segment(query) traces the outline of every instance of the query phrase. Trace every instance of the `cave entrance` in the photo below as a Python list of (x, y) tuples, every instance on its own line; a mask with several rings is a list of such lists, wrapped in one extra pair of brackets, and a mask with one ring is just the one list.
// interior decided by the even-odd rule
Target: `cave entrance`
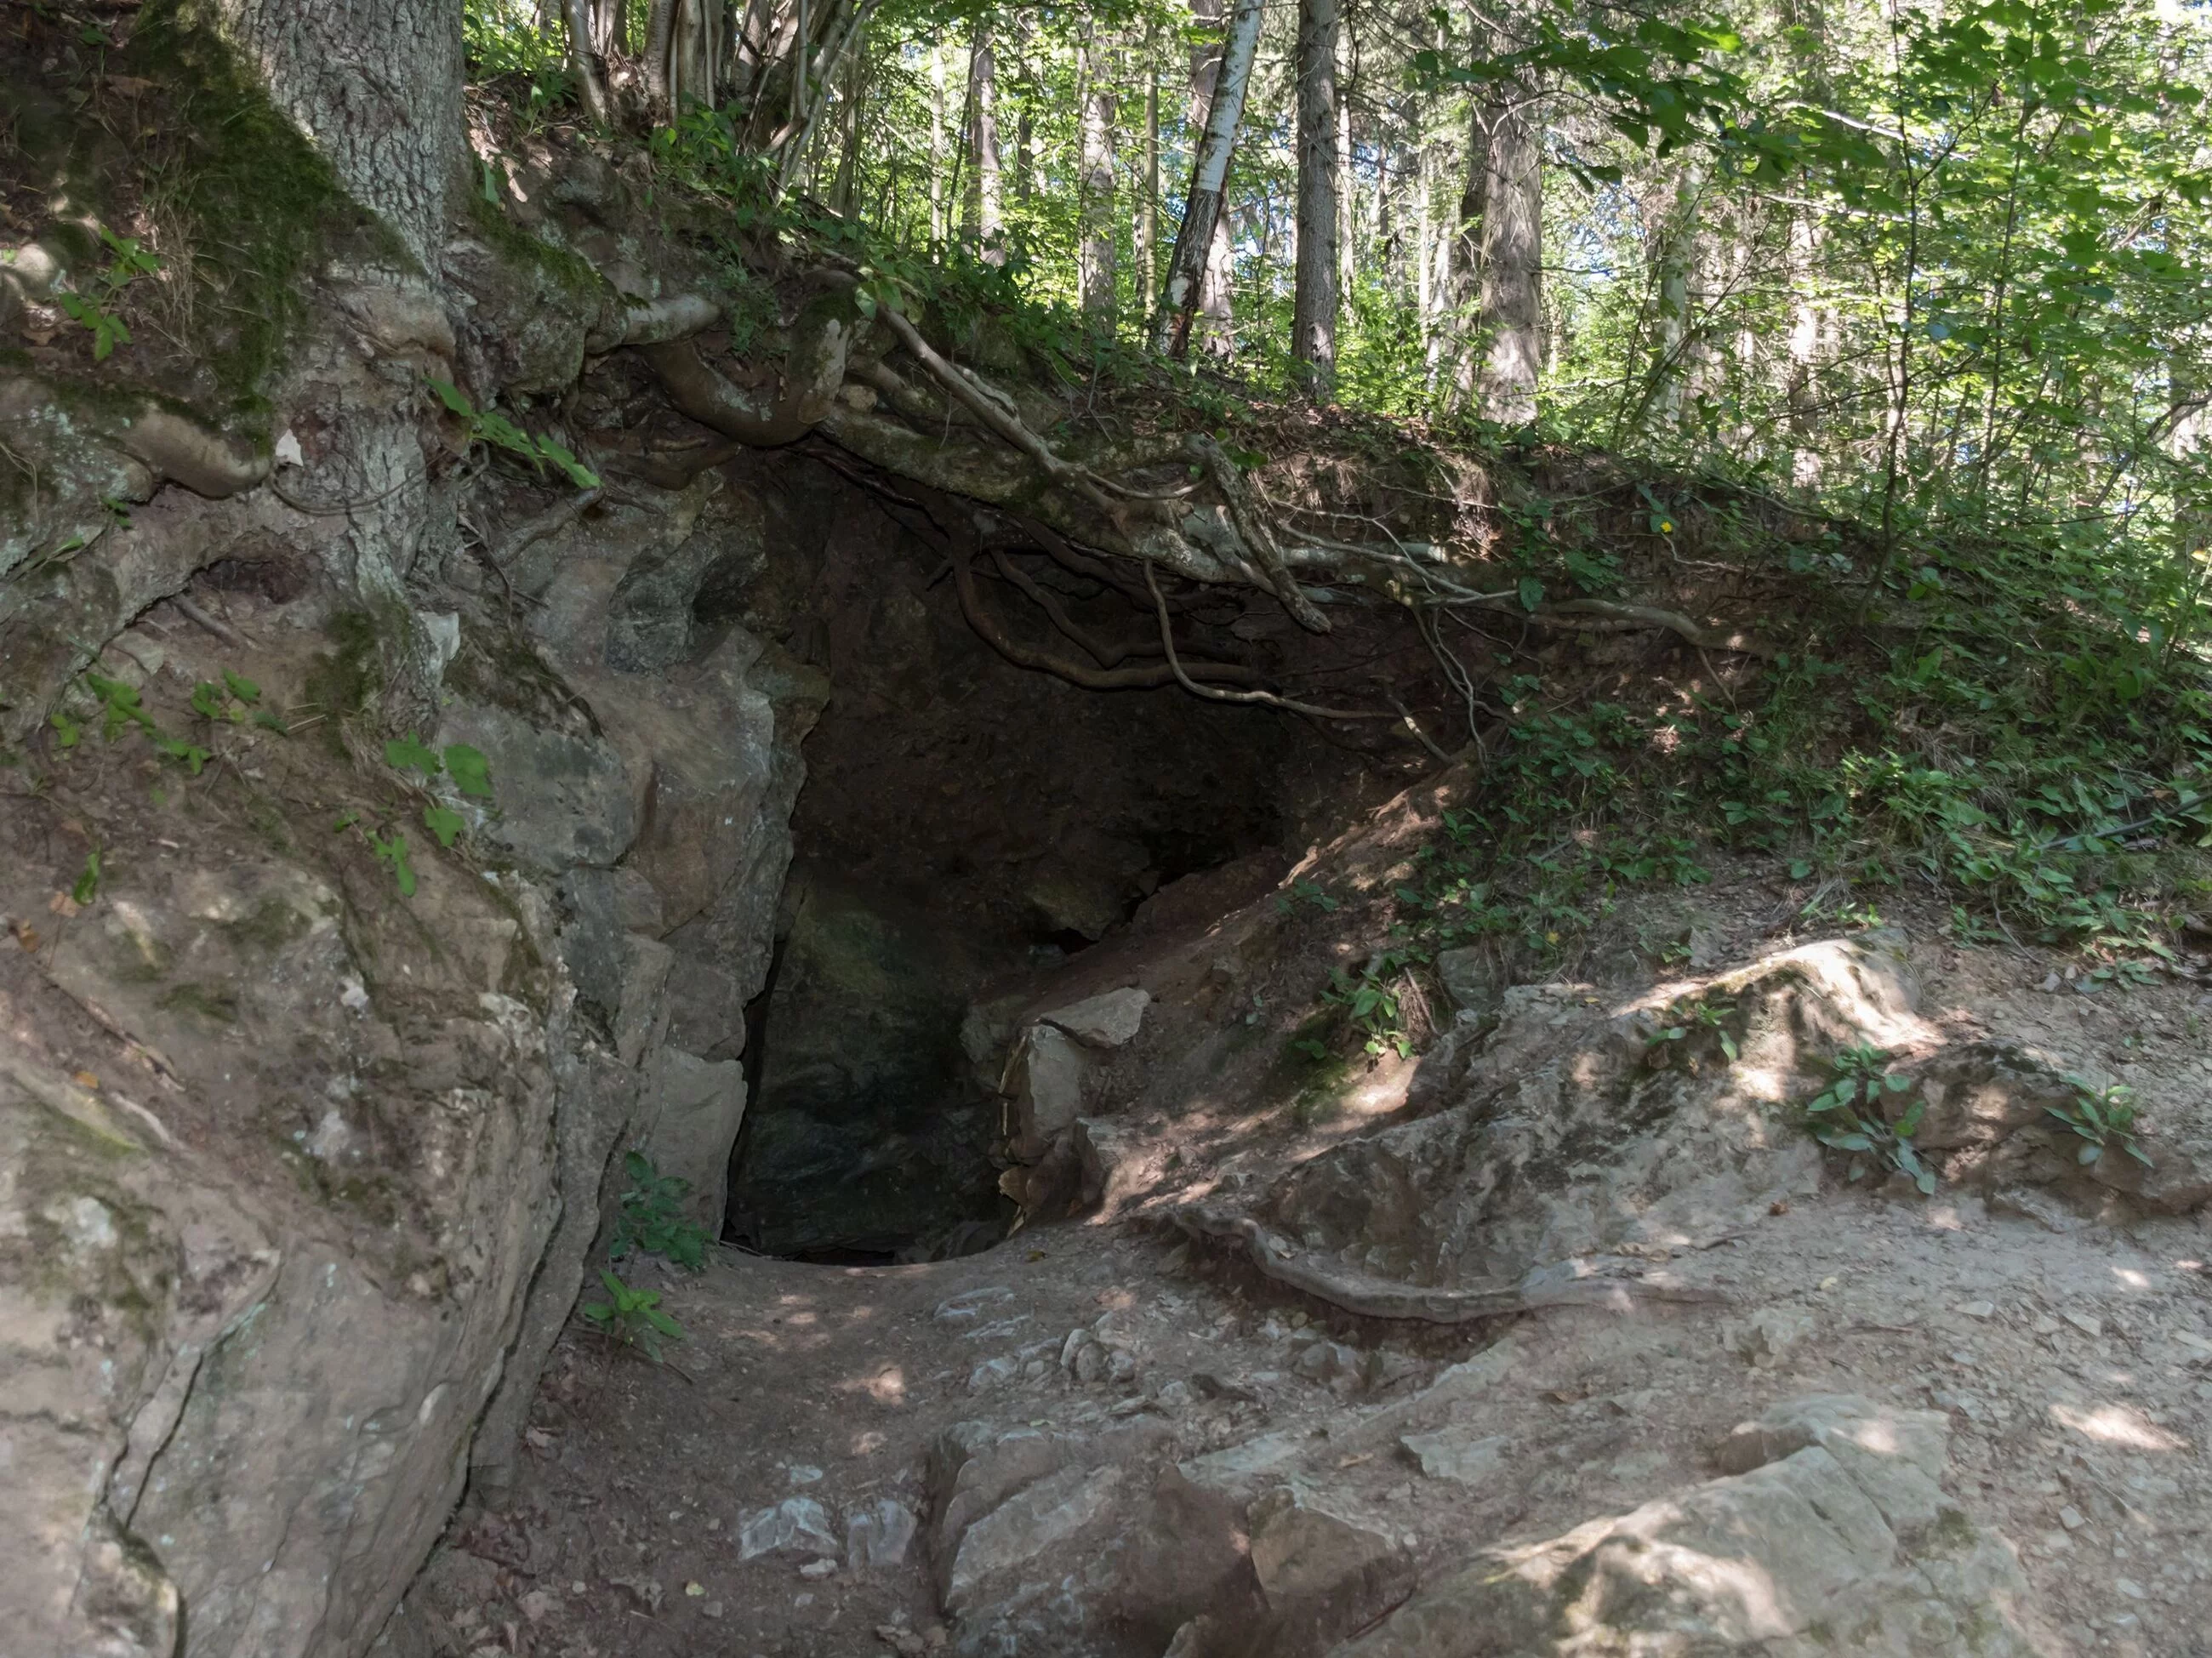
[(769, 982), (747, 1010), (748, 1110), (732, 1161), (726, 1237), (761, 1253), (823, 1264), (876, 1265), (973, 1253), (1002, 1238), (1014, 1217), (997, 1188), (992, 1148), (1000, 1124), (991, 1080), (962, 1048), (963, 1017), (988, 964), (973, 941), (897, 896), (854, 888), (830, 869), (802, 865), (788, 881)]
[[(1358, 751), (1278, 711), (1201, 701), (1172, 687), (1098, 691), (1011, 661), (970, 626), (945, 552), (839, 471), (781, 454), (744, 460), (764, 513), (760, 555), (715, 566), (695, 590), (690, 631), (702, 638), (741, 629), (763, 648), (754, 683), (810, 687), (822, 712), (803, 745), (805, 774), (790, 820), (795, 857), (778, 912), (774, 965), (747, 1017), (748, 1109), (731, 1160), (726, 1236), (759, 1253), (838, 1265), (970, 1254), (1004, 1237), (1016, 1212), (999, 1191), (1001, 1127), (993, 1010), (1055, 993), (1098, 972), (1163, 887), (1228, 863), (1273, 858), (1307, 833), (1302, 802), (1340, 811), (1368, 762)], [(1012, 547), (978, 572), (1000, 630), (1046, 647), (1059, 624), (1141, 642), (1152, 619), (1123, 592), (1030, 548)], [(1198, 594), (1177, 622), (1213, 659), (1266, 658), (1275, 619), (1247, 617), (1242, 598)], [(1049, 592), (1051, 614), (1024, 595)]]

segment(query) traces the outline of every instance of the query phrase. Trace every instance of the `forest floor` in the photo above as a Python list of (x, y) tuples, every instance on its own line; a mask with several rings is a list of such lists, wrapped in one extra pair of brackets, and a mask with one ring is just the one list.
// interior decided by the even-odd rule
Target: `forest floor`
[[(1102, 1214), (1024, 1230), (987, 1254), (929, 1265), (846, 1269), (718, 1253), (702, 1274), (657, 1278), (690, 1333), (659, 1365), (580, 1327), (566, 1337), (544, 1382), (529, 1438), (534, 1462), (513, 1510), (464, 1521), (411, 1598), (454, 1658), (830, 1657), (977, 1647), (944, 1612), (933, 1570), (931, 1451), (957, 1423), (1091, 1436), (1135, 1418), (1160, 1425), (1146, 1455), (1158, 1464), (1291, 1438), (1322, 1443), (1333, 1491), (1361, 1512), (1389, 1515), (1414, 1583), (1434, 1580), (1492, 1542), (1541, 1539), (1711, 1477), (1711, 1449), (1733, 1425), (1791, 1397), (1845, 1393), (1948, 1418), (1951, 1494), (2014, 1547), (2033, 1590), (2025, 1615), (2047, 1651), (2202, 1655), (2212, 1640), (2212, 1232), (2203, 1214), (2150, 1216), (2132, 1208), (1823, 1181), (1715, 1245), (1677, 1253), (1675, 1280), (1717, 1298), (1615, 1311), (1559, 1308), (1450, 1328), (1355, 1319), (1271, 1282), (1159, 1223), (1165, 1204), (1226, 1174), (1277, 1169), (1404, 1113), (1412, 1064), (1385, 1057), (1360, 1078), (1335, 1119), (1306, 1126), (1278, 1110), (1220, 1130), (1227, 1090), (1198, 1100), (1172, 1068), (1127, 1103), (1149, 1176)], [(1934, 914), (1904, 917), (1922, 1015), (1961, 1038), (2003, 1037), (2063, 1067), (2128, 1082), (2161, 1130), (2212, 1129), (2212, 988), (2193, 979), (2092, 988), (2039, 951), (1940, 942)], [(1395, 1441), (1406, 1412), (1444, 1368), (1487, 1351), (1486, 1387), (1454, 1431), (1481, 1440), (1486, 1468), (1474, 1482), (1426, 1476)], [(1743, 864), (1698, 896), (1722, 967), (1789, 946), (1792, 889), (1778, 870)], [(830, 1529), (889, 1497), (921, 1524), (896, 1564), (869, 1570), (827, 1536), (749, 1554), (748, 1527), (794, 1497), (815, 1499)], [(1107, 1609), (1085, 1650), (1156, 1655), (1165, 1637)], [(1076, 1361), (1097, 1331), (1114, 1364)]]

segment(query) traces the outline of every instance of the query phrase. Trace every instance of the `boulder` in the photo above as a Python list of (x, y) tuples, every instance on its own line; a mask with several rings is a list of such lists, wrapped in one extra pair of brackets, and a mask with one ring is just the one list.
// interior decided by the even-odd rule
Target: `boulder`
[(1128, 1043), (1138, 1033), (1151, 998), (1145, 989), (1133, 987), (1109, 991), (1038, 1016), (1039, 1022), (1057, 1028), (1088, 1047), (1103, 1049), (1118, 1048)]
[(643, 1149), (660, 1175), (682, 1178), (690, 1185), (685, 1199), (687, 1214), (712, 1237), (720, 1237), (727, 1194), (729, 1161), (745, 1111), (746, 1085), (743, 1066), (737, 1060), (708, 1061), (664, 1044), (656, 1050), (641, 1094), (640, 1114), (644, 1128)]
[(1325, 1600), (1341, 1600), (1376, 1577), (1398, 1554), (1397, 1542), (1386, 1522), (1365, 1518), (1346, 1505), (1295, 1484), (1279, 1487), (1255, 1502), (1249, 1514), (1252, 1566), (1270, 1603), (1279, 1608)]
[(1009, 1146), (1012, 1155), (1021, 1162), (1034, 1163), (1042, 1159), (1055, 1140), (1073, 1125), (1084, 1107), (1084, 1082), (1090, 1063), (1081, 1047), (1065, 1032), (1049, 1024), (1033, 1024), (1024, 1031), (1008, 1060), (1000, 1090), (1009, 1102)]

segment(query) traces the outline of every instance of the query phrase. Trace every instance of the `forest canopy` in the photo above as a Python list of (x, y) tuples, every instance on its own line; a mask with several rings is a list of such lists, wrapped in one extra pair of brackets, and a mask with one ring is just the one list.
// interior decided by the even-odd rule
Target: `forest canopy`
[[(469, 0), (472, 56), (541, 113), (575, 104), (659, 126), (663, 152), (749, 184), (764, 208), (830, 215), (909, 258), (974, 262), (1036, 305), (1060, 308), (1101, 347), (1154, 339), (1217, 82), (1237, 101), (1212, 237), (1196, 256), (1192, 349), (1252, 380), (1398, 416), (1477, 420), (1710, 471), (1877, 519), (1892, 543), (1915, 526), (2039, 527), (2070, 540), (2166, 559), (2168, 602), (2202, 594), (2207, 226), (2212, 33), (2203, 8), (2158, 0), (1910, 5), (1887, 0), (1711, 9), (1571, 3), (1426, 6), (1367, 0), (1123, 0), (1079, 6), (822, 0), (816, 6), (688, 0)], [(812, 46), (796, 85), (787, 62), (801, 33)]]

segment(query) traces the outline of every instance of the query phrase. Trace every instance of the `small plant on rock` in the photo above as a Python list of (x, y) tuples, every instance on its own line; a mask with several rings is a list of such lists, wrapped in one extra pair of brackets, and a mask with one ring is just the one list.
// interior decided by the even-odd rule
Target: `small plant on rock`
[(623, 1196), (609, 1248), (610, 1258), (617, 1260), (634, 1252), (659, 1254), (682, 1269), (701, 1270), (708, 1239), (705, 1230), (686, 1217), (682, 1205), (691, 1184), (681, 1177), (660, 1175), (649, 1158), (634, 1150), (625, 1154), (624, 1167), (632, 1186)]
[(1664, 1066), (1670, 1056), (1670, 1045), (1684, 1043), (1694, 1034), (1711, 1033), (1728, 1060), (1732, 1063), (1739, 1058), (1739, 1044), (1729, 1025), (1737, 1011), (1735, 1003), (1721, 999), (1696, 998), (1676, 1002), (1669, 1007), (1648, 1052), (1651, 1063)]
[(2134, 1128), (2137, 1110), (2132, 1089), (2122, 1084), (2099, 1086), (2077, 1075), (2068, 1073), (2065, 1079), (2075, 1091), (2075, 1098), (2065, 1107), (2046, 1107), (2048, 1113), (2084, 1143), (2077, 1153), (2077, 1162), (2085, 1167), (2098, 1163), (2107, 1150), (2116, 1148), (2148, 1167), (2153, 1161), (2141, 1147)]
[(611, 1271), (602, 1269), (599, 1275), (611, 1299), (605, 1302), (584, 1304), (579, 1311), (593, 1329), (624, 1345), (638, 1347), (656, 1362), (662, 1360), (661, 1340), (682, 1340), (686, 1333), (680, 1325), (659, 1308), (659, 1291), (630, 1288)]
[(1849, 1179), (1861, 1179), (1871, 1163), (1887, 1167), (1908, 1175), (1923, 1195), (1932, 1193), (1938, 1181), (1935, 1171), (1924, 1163), (1912, 1142), (1926, 1108), (1924, 1098), (1914, 1098), (1893, 1120), (1886, 1114), (1885, 1102), (1913, 1090), (1911, 1078), (1887, 1069), (1888, 1052), (1869, 1044), (1843, 1048), (1833, 1060), (1834, 1078), (1829, 1087), (1807, 1104), (1808, 1124), (1815, 1139), (1826, 1146), (1852, 1154)]

